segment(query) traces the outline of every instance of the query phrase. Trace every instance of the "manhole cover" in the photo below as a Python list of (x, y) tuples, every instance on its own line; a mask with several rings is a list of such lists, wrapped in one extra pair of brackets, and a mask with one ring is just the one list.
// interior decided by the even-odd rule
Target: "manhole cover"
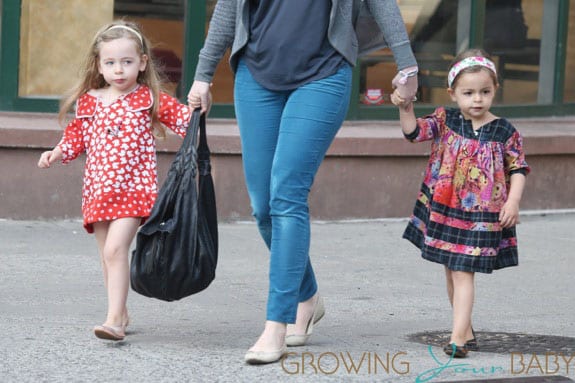
[[(575, 338), (545, 335), (517, 333), (493, 332), (476, 331), (476, 335), (480, 352), (501, 353), (519, 352), (541, 354), (548, 352), (571, 354), (575, 352)], [(435, 331), (418, 333), (408, 336), (408, 341), (429, 345), (442, 347), (449, 341), (450, 331)]]

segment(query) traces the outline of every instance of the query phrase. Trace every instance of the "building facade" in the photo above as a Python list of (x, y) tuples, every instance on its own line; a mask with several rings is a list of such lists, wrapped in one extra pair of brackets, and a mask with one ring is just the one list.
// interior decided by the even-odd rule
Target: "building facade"
[[(497, 106), (507, 116), (575, 115), (575, 0), (398, 0), (420, 67), (420, 90), (418, 108), (426, 111), (430, 106), (448, 102), (445, 91), (445, 70), (457, 52), (468, 47), (480, 46), (491, 53), (498, 67), (501, 86)], [(170, 0), (1, 0), (0, 84), (0, 109), (6, 111), (53, 112), (57, 110), (58, 99), (74, 83), (83, 53), (96, 30), (102, 25), (116, 18), (125, 17), (139, 22), (156, 47), (158, 59), (164, 66), (174, 91), (182, 96), (191, 83), (196, 61), (216, 0), (198, 1)], [(354, 95), (350, 104), (349, 119), (392, 119), (395, 111), (385, 101), (395, 69), (389, 50), (382, 50), (361, 58), (355, 69)], [(215, 105), (212, 117), (233, 117), (232, 98), (233, 75), (224, 60), (216, 75), (213, 88)]]
[[(79, 161), (68, 168), (62, 167), (46, 172), (35, 168), (38, 155), (58, 141), (62, 131), (55, 118), (60, 98), (76, 81), (80, 64), (95, 32), (104, 24), (118, 18), (125, 18), (138, 22), (153, 44), (156, 59), (164, 69), (167, 89), (183, 101), (192, 82), (195, 64), (217, 0), (0, 0), (0, 177), (11, 180), (0, 185), (0, 218), (79, 217), (82, 165)], [(446, 72), (450, 62), (458, 52), (469, 47), (483, 47), (491, 54), (498, 69), (500, 83), (494, 113), (511, 119), (525, 135), (526, 148), (532, 170), (523, 206), (528, 209), (575, 208), (571, 193), (575, 188), (575, 55), (575, 0), (398, 0), (420, 69), (416, 115), (422, 115), (450, 102), (446, 92)], [(380, 50), (359, 59), (354, 69), (353, 91), (347, 118), (316, 178), (310, 201), (312, 216), (323, 219), (393, 217), (409, 215), (429, 149), (424, 145), (415, 146), (404, 141), (397, 123), (397, 109), (386, 101), (396, 69), (389, 50)], [(217, 70), (213, 86), (214, 103), (208, 121), (219, 214), (225, 218), (247, 218), (250, 214), (241, 167), (241, 151), (233, 109), (233, 75), (225, 56)], [(167, 167), (180, 142), (171, 137), (159, 147), (160, 178)], [(53, 194), (42, 193), (46, 189), (52, 190)]]

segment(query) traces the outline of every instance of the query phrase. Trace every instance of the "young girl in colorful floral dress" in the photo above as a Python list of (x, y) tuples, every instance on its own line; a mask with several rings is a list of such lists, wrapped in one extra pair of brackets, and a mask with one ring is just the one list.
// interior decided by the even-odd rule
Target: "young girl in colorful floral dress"
[(157, 194), (157, 184), (155, 138), (165, 136), (164, 125), (180, 136), (184, 137), (191, 114), (190, 108), (160, 90), (160, 80), (150, 54), (150, 43), (133, 22), (117, 21), (103, 27), (93, 39), (83, 69), (83, 77), (68, 98), (63, 101), (59, 115), (61, 123), (75, 103), (75, 117), (67, 124), (60, 142), (51, 150), (42, 153), (38, 163), (39, 168), (47, 168), (56, 161), (69, 162), (85, 152), (86, 158), (82, 199), (83, 224), (88, 233), (95, 233), (102, 264), (108, 299), (107, 317), (103, 324), (94, 328), (95, 335), (99, 338), (113, 340), (123, 340), (129, 320), (126, 304), (129, 286), (129, 248), (139, 226), (149, 215)]
[(495, 65), (482, 50), (474, 49), (461, 53), (454, 61), (448, 73), (448, 93), (459, 109), (439, 107), (431, 115), (416, 119), (412, 105), (405, 102), (396, 91), (392, 96), (392, 102), (399, 107), (400, 123), (405, 137), (412, 142), (432, 140), (431, 155), (413, 213), (403, 236), (421, 250), (423, 258), (445, 265), (448, 296), (453, 309), (453, 325), (449, 343), (443, 348), (446, 353), (455, 357), (465, 357), (469, 350), (476, 350), (478, 346), (471, 324), (471, 316), (474, 299), (474, 272), (490, 273), (494, 270), (517, 265), (518, 257), (515, 226), (518, 222), (519, 205), (529, 168), (525, 160), (520, 133), (507, 120), (493, 115), (490, 110), (498, 85)]

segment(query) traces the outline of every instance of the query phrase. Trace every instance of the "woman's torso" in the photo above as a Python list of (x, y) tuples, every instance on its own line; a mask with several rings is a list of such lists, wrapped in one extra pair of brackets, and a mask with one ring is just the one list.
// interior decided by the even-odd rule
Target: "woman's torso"
[[(200, 53), (198, 64), (196, 68), (195, 80), (211, 82), (217, 65), (227, 48), (231, 47), (230, 64), (233, 70), (236, 69), (238, 60), (249, 39), (249, 28), (250, 0), (230, 0), (228, 1), (219, 1), (210, 23), (210, 32)], [(382, 2), (374, 0), (364, 0), (369, 4), (370, 10), (374, 18), (380, 26), (385, 27), (384, 33), (386, 42), (382, 42), (382, 48), (385, 43), (392, 48), (396, 62), (399, 68), (417, 65), (411, 49), (409, 40), (402, 22), (398, 23), (401, 19), (401, 15), (397, 6), (394, 2)], [(353, 20), (353, 7), (357, 0), (331, 0), (327, 35), (329, 43), (351, 65), (355, 65), (358, 55), (358, 43)]]
[(250, 0), (249, 38), (246, 46), (243, 51), (242, 56), (255, 79), (264, 87), (274, 90), (287, 90), (296, 88), (308, 82), (326, 77), (336, 72), (344, 60), (342, 56), (332, 47), (327, 38), (331, 6), (331, 0), (293, 0), (287, 1), (263, 0)]

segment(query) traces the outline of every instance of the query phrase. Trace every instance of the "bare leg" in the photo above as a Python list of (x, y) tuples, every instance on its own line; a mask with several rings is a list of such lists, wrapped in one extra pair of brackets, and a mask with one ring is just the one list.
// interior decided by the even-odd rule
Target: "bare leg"
[(315, 306), (319, 298), (319, 294), (317, 293), (309, 299), (303, 302), (299, 302), (298, 306), (296, 320), (295, 324), (287, 324), (287, 330), (286, 335), (301, 335), (306, 333), (307, 327), (310, 320), (314, 313)]
[[(446, 277), (447, 292), (451, 307), (453, 308), (453, 293), (454, 289), (453, 282), (453, 277), (452, 273), (454, 273), (446, 267), (445, 269)], [(472, 325), (471, 321), (469, 327), (466, 333), (466, 340), (470, 340), (473, 339)]]
[[(140, 222), (140, 218), (123, 218), (111, 222), (95, 224), (94, 226), (103, 262), (105, 280), (105, 284), (108, 294), (108, 312), (104, 326), (122, 327), (127, 321), (127, 315), (126, 304), (129, 285), (129, 248), (138, 228)], [(101, 240), (105, 238), (102, 247)]]
[(456, 271), (451, 271), (454, 290), (453, 291), (453, 327), (451, 335), (450, 343), (454, 343), (459, 346), (464, 345), (467, 340), (471, 339), (471, 316), (474, 300), (474, 273), (470, 272)]
[(97, 241), (101, 264), (103, 273), (104, 281), (104, 285), (107, 291), (108, 276), (106, 264), (104, 261), (104, 255), (103, 255), (109, 224), (109, 222), (99, 222), (94, 224), (94, 233)]
[(453, 291), (454, 287), (453, 286), (453, 282), (452, 271), (446, 267), (445, 266), (446, 281), (446, 285), (448, 297), (451, 307), (453, 307)]

